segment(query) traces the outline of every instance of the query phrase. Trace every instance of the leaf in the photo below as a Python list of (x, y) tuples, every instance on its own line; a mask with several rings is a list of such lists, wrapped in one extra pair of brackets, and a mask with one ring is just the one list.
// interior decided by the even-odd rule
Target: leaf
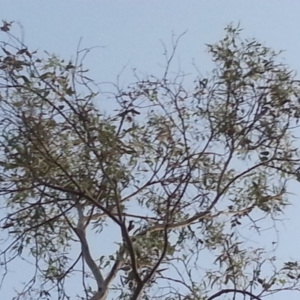
[(260, 285), (264, 284), (265, 280), (264, 280), (260, 278), (257, 279), (258, 283), (262, 284)]
[(66, 69), (67, 71), (71, 69), (74, 69), (75, 67), (70, 61), (69, 63), (66, 67)]
[(66, 94), (70, 96), (74, 94), (74, 92), (71, 87), (70, 87), (66, 89)]
[(260, 155), (264, 156), (268, 156), (269, 155), (269, 151), (264, 151), (260, 153), (262, 154)]
[(211, 288), (212, 289), (215, 283), (218, 281), (219, 277), (216, 276), (213, 281), (212, 281), (210, 286)]
[(42, 80), (44, 80), (52, 76), (52, 73), (48, 72), (45, 73), (40, 76), (41, 81)]
[(14, 227), (14, 223), (7, 223), (5, 224), (0, 228), (5, 229), (12, 227), (13, 225)]
[(3, 52), (8, 56), (11, 56), (12, 55), (9, 51), (2, 47)]
[(228, 274), (226, 274), (224, 283), (226, 286), (228, 282), (230, 277)]
[(29, 84), (30, 82), (28, 78), (26, 76), (22, 75), (21, 78), (23, 79), (25, 84)]
[(19, 55), (20, 55), (24, 54), (27, 50), (27, 48), (23, 48), (25, 49), (20, 49), (19, 52), (18, 50), (16, 54)]
[(1, 31), (8, 32), (10, 29), (8, 25), (9, 24), (6, 24), (1, 27), (0, 28)]
[(278, 280), (280, 284), (281, 283), (283, 285), (287, 284), (286, 283), (286, 280), (284, 279), (280, 279)]
[(264, 156), (261, 156), (259, 157), (262, 162), (267, 161), (268, 161), (268, 157)]

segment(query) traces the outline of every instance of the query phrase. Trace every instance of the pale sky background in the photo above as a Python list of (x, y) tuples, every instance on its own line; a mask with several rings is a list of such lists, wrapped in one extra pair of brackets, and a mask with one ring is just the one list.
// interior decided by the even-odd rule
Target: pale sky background
[[(242, 37), (256, 38), (276, 50), (287, 50), (282, 56), (287, 64), (300, 73), (300, 61), (299, 57), (300, 49), (300, 1), (292, 0), (268, 0), (263, 1), (253, 0), (236, 1), (222, 0), (215, 1), (161, 0), (118, 1), (114, 0), (106, 1), (53, 1), (0, 1), (0, 19), (20, 22), (25, 30), (25, 43), (32, 49), (46, 50), (51, 53), (56, 53), (67, 59), (75, 55), (79, 39), (83, 38), (82, 46), (86, 47), (99, 46), (104, 47), (92, 51), (86, 60), (86, 66), (91, 69), (90, 76), (98, 82), (106, 81), (114, 81), (124, 66), (129, 64), (123, 76), (123, 80), (133, 81), (131, 68), (135, 68), (142, 73), (159, 75), (164, 71), (160, 64), (164, 63), (163, 50), (160, 40), (170, 47), (172, 32), (178, 35), (187, 30), (185, 36), (181, 39), (174, 65), (175, 70), (180, 65), (181, 69), (188, 73), (195, 73), (192, 63), (194, 60), (203, 73), (210, 70), (211, 63), (208, 56), (205, 52), (205, 43), (215, 43), (224, 36), (224, 27), (232, 22), (236, 25), (239, 21), (244, 31)], [(299, 185), (295, 182), (292, 188), (296, 196), (292, 196), (294, 206), (287, 209), (285, 226), (280, 226), (278, 256), (287, 259), (300, 259), (300, 241), (299, 232), (300, 224)], [(0, 299), (11, 299), (13, 295), (13, 287), (18, 287), (20, 274), (25, 278), (28, 271), (25, 264), (14, 264), (9, 281), (0, 292)], [(290, 300), (299, 299), (299, 294), (298, 293), (280, 294), (269, 299), (279, 300), (287, 296)], [(107, 103), (105, 109), (110, 110)], [(104, 249), (108, 253), (111, 249)], [(102, 240), (101, 245), (106, 242)]]

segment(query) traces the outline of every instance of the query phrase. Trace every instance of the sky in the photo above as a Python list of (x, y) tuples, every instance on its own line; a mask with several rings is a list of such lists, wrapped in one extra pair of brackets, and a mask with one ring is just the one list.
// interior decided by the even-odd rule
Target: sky
[[(78, 1), (74, 0), (56, 1), (6, 1), (0, 0), (1, 8), (1, 20), (20, 22), (24, 28), (25, 42), (31, 49), (46, 50), (51, 53), (56, 53), (67, 59), (74, 56), (80, 39), (82, 47), (89, 47), (100, 46), (89, 53), (85, 63), (90, 70), (90, 76), (98, 82), (114, 82), (124, 67), (127, 66), (121, 77), (125, 84), (134, 80), (131, 70), (135, 68), (142, 74), (151, 74), (160, 75), (163, 71), (164, 59), (162, 42), (170, 49), (172, 34), (178, 37), (181, 33), (186, 32), (180, 41), (177, 54), (174, 61), (174, 71), (179, 67), (187, 73), (194, 73), (193, 61), (205, 72), (210, 70), (211, 63), (205, 51), (205, 44), (216, 42), (224, 36), (224, 29), (231, 21), (235, 24), (239, 23), (244, 30), (243, 37), (256, 38), (275, 50), (286, 50), (282, 56), (290, 67), (300, 72), (300, 39), (299, 35), (300, 21), (299, 15), (300, 7), (300, 1), (258, 0), (231, 1), (227, 0), (194, 1), (188, 0), (148, 0), (132, 1), (128, 0), (92, 1)], [(291, 187), (295, 195), (291, 197), (295, 205), (287, 209), (285, 225), (280, 227), (278, 255), (282, 257), (299, 259), (300, 247), (299, 233), (300, 223), (300, 206), (297, 202), (299, 198), (299, 186), (295, 182)], [(12, 295), (12, 286), (8, 284), (0, 293), (1, 299), (9, 299)], [(297, 294), (289, 294), (289, 299), (296, 299)], [(276, 300), (282, 297), (278, 295), (270, 298)], [(26, 275), (26, 270), (21, 271)]]

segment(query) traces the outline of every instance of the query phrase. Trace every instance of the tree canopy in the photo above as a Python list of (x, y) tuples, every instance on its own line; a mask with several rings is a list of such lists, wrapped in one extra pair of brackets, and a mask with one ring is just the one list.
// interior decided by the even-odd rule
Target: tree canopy
[[(0, 72), (0, 157), (1, 233), (0, 259), (3, 270), (2, 286), (12, 260), (27, 260), (33, 273), (23, 287), (16, 286), (15, 299), (86, 299), (90, 300), (119, 299), (211, 300), (216, 299), (260, 299), (282, 291), (299, 291), (300, 266), (297, 261), (277, 261), (275, 246), (272, 253), (254, 240), (265, 227), (275, 226), (281, 219), (290, 200), (290, 182), (299, 180), (300, 158), (296, 143), (300, 109), (300, 83), (294, 71), (280, 61), (280, 54), (253, 39), (243, 39), (240, 28), (230, 25), (225, 30), (225, 38), (206, 47), (215, 66), (208, 76), (195, 76), (193, 89), (186, 88), (182, 72), (170, 77), (169, 69), (178, 41), (167, 55), (167, 65), (163, 76), (136, 77), (136, 82), (124, 88), (113, 82), (108, 94), (88, 76), (82, 60), (86, 53), (79, 50), (74, 60), (66, 61), (55, 55), (42, 55), (32, 50), (11, 33), (12, 23), (4, 22), (0, 33), (9, 37), (9, 42), (1, 41)], [(113, 245), (107, 245), (105, 235), (115, 240)], [(76, 287), (71, 287), (76, 277)]]

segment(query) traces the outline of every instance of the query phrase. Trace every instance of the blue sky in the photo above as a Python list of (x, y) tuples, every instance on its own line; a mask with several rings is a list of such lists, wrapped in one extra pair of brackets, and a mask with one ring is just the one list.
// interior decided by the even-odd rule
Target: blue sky
[[(1, 7), (1, 19), (20, 22), (23, 26), (25, 31), (25, 43), (32, 49), (46, 50), (68, 58), (75, 55), (79, 39), (83, 38), (82, 47), (102, 46), (91, 52), (86, 60), (86, 64), (91, 70), (90, 76), (98, 82), (106, 81), (115, 81), (117, 76), (126, 64), (127, 68), (123, 74), (124, 84), (133, 80), (131, 69), (135, 68), (142, 73), (159, 75), (163, 70), (162, 66), (164, 62), (162, 40), (169, 48), (172, 34), (178, 35), (187, 31), (181, 40), (173, 66), (174, 70), (180, 68), (189, 74), (195, 72), (192, 63), (194, 59), (199, 68), (205, 72), (210, 70), (211, 64), (209, 57), (205, 52), (205, 43), (214, 43), (224, 36), (223, 28), (231, 22), (236, 24), (239, 22), (244, 30), (243, 37), (254, 37), (276, 50), (287, 50), (282, 56), (291, 67), (300, 73), (300, 38), (299, 34), (300, 22), (299, 14), (300, 10), (300, 1), (258, 0), (231, 1), (227, 0), (194, 1), (164, 0), (132, 1), (128, 0), (118, 1), (114, 0), (106, 1), (82, 1), (61, 1), (0, 1)], [(292, 187), (295, 194), (292, 198), (295, 205), (287, 210), (285, 226), (280, 227), (279, 247), (278, 252), (280, 257), (299, 259), (300, 241), (298, 240), (300, 224), (299, 217), (300, 207), (297, 203), (299, 196), (299, 187), (296, 183)], [(0, 291), (1, 298), (9, 299), (12, 295), (11, 287), (9, 283), (4, 290)], [(289, 295), (290, 300), (296, 299), (296, 295)], [(281, 299), (280, 295), (271, 299)]]

